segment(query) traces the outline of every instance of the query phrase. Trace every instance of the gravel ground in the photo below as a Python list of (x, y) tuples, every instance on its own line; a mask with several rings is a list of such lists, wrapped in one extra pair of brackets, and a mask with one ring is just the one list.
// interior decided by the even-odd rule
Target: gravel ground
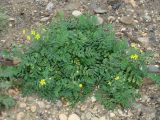
[[(38, 27), (43, 25), (47, 25), (53, 19), (55, 19), (56, 13), (63, 10), (66, 16), (77, 16), (80, 14), (86, 13), (95, 14), (99, 19), (99, 24), (106, 23), (112, 23), (117, 37), (124, 37), (130, 41), (139, 40), (144, 48), (154, 51), (154, 59), (160, 64), (160, 9), (160, 0), (26, 0), (0, 0), (0, 5), (5, 6), (8, 11), (9, 17), (10, 15), (7, 35), (4, 36), (0, 36), (0, 47), (10, 47), (13, 42), (17, 42), (22, 41), (21, 34), (22, 29), (28, 29)], [(9, 92), (16, 100), (17, 102), (16, 106), (10, 110), (4, 111), (0, 117), (0, 120), (160, 120), (160, 90), (158, 86), (149, 82), (145, 81), (145, 83), (141, 89), (141, 93), (142, 97), (136, 100), (136, 103), (131, 107), (133, 108), (123, 110), (118, 108), (112, 111), (105, 110), (102, 105), (99, 104), (93, 96), (88, 98), (84, 103), (78, 103), (74, 109), (68, 108), (70, 107), (64, 105), (61, 101), (57, 101), (55, 104), (41, 99), (36, 96), (22, 97), (21, 93), (16, 89), (10, 89)]]

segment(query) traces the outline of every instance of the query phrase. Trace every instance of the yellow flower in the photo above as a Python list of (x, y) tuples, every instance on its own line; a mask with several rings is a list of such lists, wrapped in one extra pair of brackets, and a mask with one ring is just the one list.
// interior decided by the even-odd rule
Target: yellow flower
[(36, 35), (36, 33), (33, 29), (31, 32), (31, 35)]
[(31, 40), (31, 38), (28, 34), (27, 36), (27, 40)]
[(109, 80), (108, 85), (110, 85), (111, 87), (112, 83), (111, 80), (110, 82)]
[(40, 34), (36, 34), (35, 37), (35, 39), (39, 40), (40, 38)]
[(40, 85), (42, 86), (46, 85), (46, 80), (45, 79), (41, 79), (39, 82)]
[(131, 59), (136, 60), (137, 60), (139, 56), (136, 54), (132, 54), (130, 57)]
[(131, 47), (133, 48), (137, 48), (137, 44), (133, 43), (131, 43)]
[(25, 35), (26, 34), (26, 30), (25, 29), (21, 32)]
[(116, 75), (115, 80), (119, 80), (120, 78), (121, 77), (117, 76)]
[(83, 86), (83, 84), (79, 84), (79, 87), (82, 88)]

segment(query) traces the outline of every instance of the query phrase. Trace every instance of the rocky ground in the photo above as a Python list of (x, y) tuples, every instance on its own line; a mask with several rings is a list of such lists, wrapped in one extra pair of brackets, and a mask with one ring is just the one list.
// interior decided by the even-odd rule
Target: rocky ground
[[(7, 35), (1, 36), (0, 39), (0, 48), (8, 47), (12, 46), (13, 42), (17, 42), (22, 41), (21, 33), (22, 34), (22, 29), (40, 28), (40, 26), (47, 25), (53, 18), (54, 20), (58, 11), (64, 11), (66, 16), (76, 16), (80, 14), (88, 13), (93, 14), (97, 16), (100, 24), (105, 23), (112, 23), (117, 36), (118, 37), (123, 37), (131, 41), (139, 41), (145, 49), (154, 51), (154, 58), (159, 65), (160, 63), (160, 7), (160, 0), (0, 0), (0, 5), (5, 6), (8, 12), (9, 18), (9, 22)], [(141, 93), (142, 97), (136, 101), (132, 108), (123, 110), (118, 108), (112, 111), (105, 110), (96, 100), (94, 97), (89, 97), (84, 104), (80, 103), (73, 109), (63, 105), (62, 101), (58, 101), (54, 104), (50, 102), (41, 99), (36, 96), (23, 97), (19, 91), (15, 89), (10, 89), (9, 92), (17, 101), (15, 108), (6, 111), (2, 113), (2, 116), (0, 116), (0, 120), (160, 120), (160, 88), (151, 82), (146, 82), (149, 80), (145, 80), (145, 83), (141, 89)]]

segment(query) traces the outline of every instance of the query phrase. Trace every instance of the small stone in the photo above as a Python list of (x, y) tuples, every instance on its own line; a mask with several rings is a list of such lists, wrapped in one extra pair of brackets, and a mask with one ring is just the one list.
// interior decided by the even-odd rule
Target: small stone
[(98, 16), (97, 17), (97, 24), (95, 25), (99, 25), (103, 24), (104, 21), (102, 17)]
[(77, 17), (82, 15), (82, 12), (78, 11), (79, 10), (74, 10), (72, 13), (73, 16)]
[(92, 96), (91, 99), (92, 102), (96, 102), (96, 100), (95, 96)]
[(64, 105), (63, 104), (59, 99), (56, 103), (56, 107), (60, 108)]
[(100, 14), (106, 13), (107, 11), (99, 7), (97, 8), (95, 8), (94, 11), (95, 13)]
[(22, 112), (19, 112), (16, 117), (16, 120), (22, 120), (25, 116), (26, 115)]
[(115, 115), (114, 113), (110, 113), (110, 117), (112, 118), (116, 116)]
[(69, 115), (69, 116), (68, 120), (80, 120), (80, 117), (76, 114), (73, 114)]
[(82, 105), (80, 109), (82, 110), (80, 111), (85, 111), (87, 107), (87, 105)]
[(116, 20), (114, 16), (109, 16), (108, 18), (108, 22), (112, 22), (111, 23)]
[(79, 8), (80, 6), (80, 2), (73, 2), (75, 3), (70, 3), (65, 6), (65, 10), (74, 10)]
[(106, 120), (106, 118), (107, 117), (103, 116), (98, 119), (100, 120)]
[(31, 105), (31, 111), (34, 112), (35, 112), (37, 108), (34, 104), (32, 107)]
[(151, 22), (152, 18), (147, 14), (143, 17), (146, 22)]
[(51, 2), (50, 1), (46, 7), (46, 10), (50, 12), (51, 12), (54, 6), (55, 5)]
[(100, 120), (96, 117), (93, 117), (92, 120)]
[[(156, 73), (160, 72), (160, 67), (157, 65), (148, 65), (147, 68), (148, 66), (148, 71), (151, 72), (155, 72)], [(148, 97), (147, 95), (146, 97)]]
[(10, 21), (14, 22), (15, 20), (15, 18), (11, 18), (13, 17), (9, 18), (9, 22)]
[(89, 119), (93, 118), (92, 117), (92, 114), (89, 112), (86, 113), (86, 118)]
[(20, 103), (19, 106), (21, 108), (25, 108), (27, 106), (26, 103)]
[(120, 18), (120, 22), (124, 24), (129, 25), (133, 24), (134, 22), (133, 18), (129, 16), (124, 16)]
[(44, 17), (43, 18), (42, 17), (40, 21), (42, 22), (45, 22), (49, 20), (51, 18), (49, 17)]
[(51, 105), (46, 105), (46, 109), (52, 108), (51, 107)]
[(40, 108), (45, 108), (45, 106), (44, 102), (40, 101), (38, 101), (37, 104), (38, 104)]
[(123, 112), (121, 111), (123, 110), (118, 109), (118, 113), (122, 116), (124, 116)]
[(145, 48), (148, 48), (150, 46), (149, 43), (149, 38), (147, 37), (139, 37), (138, 40), (139, 41), (143, 44)]
[(67, 120), (67, 116), (64, 114), (60, 114), (59, 116), (59, 120)]

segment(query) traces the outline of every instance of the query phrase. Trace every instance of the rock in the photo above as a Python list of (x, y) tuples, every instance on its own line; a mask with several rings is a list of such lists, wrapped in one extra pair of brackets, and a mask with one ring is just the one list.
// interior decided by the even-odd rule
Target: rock
[(96, 102), (96, 100), (95, 96), (92, 96), (91, 99), (92, 102)]
[(86, 117), (84, 111), (81, 115), (81, 120), (86, 120)]
[(95, 8), (94, 11), (95, 13), (100, 14), (106, 13), (107, 11), (99, 7), (97, 8)]
[(118, 113), (122, 116), (124, 116), (123, 112), (121, 111), (123, 110), (118, 109)]
[(64, 114), (60, 114), (59, 116), (59, 120), (67, 120), (67, 116)]
[(76, 114), (73, 114), (69, 115), (69, 116), (68, 120), (80, 120), (80, 117)]
[(32, 112), (35, 112), (37, 108), (34, 104), (33, 106), (30, 107), (32, 108), (30, 108)]
[(82, 110), (80, 111), (85, 111), (87, 107), (87, 105), (82, 105), (80, 109)]
[(43, 18), (42, 17), (40, 21), (42, 22), (45, 22), (49, 20), (51, 18), (49, 17), (44, 17)]
[(73, 16), (77, 17), (82, 15), (82, 12), (78, 11), (79, 10), (74, 10), (72, 13)]
[(103, 116), (98, 119), (100, 120), (106, 120), (106, 118), (107, 117)]
[(64, 105), (63, 104), (59, 99), (56, 103), (56, 107), (60, 108)]
[(139, 37), (138, 40), (139, 41), (142, 43), (145, 48), (146, 48), (150, 47), (149, 42), (149, 38), (147, 37)]
[(14, 22), (15, 22), (15, 18), (10, 17), (9, 20), (9, 21)]
[(100, 120), (96, 117), (93, 117), (92, 120)]
[(112, 22), (111, 23), (116, 20), (114, 16), (109, 16), (108, 18), (108, 22)]
[(27, 106), (26, 103), (20, 103), (19, 106), (21, 108), (25, 108)]
[(45, 108), (45, 106), (44, 102), (40, 101), (38, 101), (37, 104), (38, 104), (40, 108)]
[(115, 114), (111, 112), (110, 114), (109, 114), (111, 118), (115, 117)]
[(103, 24), (104, 21), (102, 17), (98, 16), (96, 16), (97, 18), (97, 24), (95, 25), (99, 25)]
[(92, 117), (92, 114), (89, 112), (86, 113), (86, 118), (89, 119), (93, 118)]
[(19, 112), (16, 117), (16, 120), (23, 120), (23, 119), (25, 116), (24, 112)]
[(112, 6), (113, 11), (114, 10), (118, 10), (122, 4), (122, 0), (107, 0), (107, 3)]
[(80, 7), (80, 3), (78, 2), (73, 2), (75, 3), (70, 3), (68, 4), (64, 7), (66, 11), (67, 10), (74, 10), (79, 8)]
[(157, 73), (160, 72), (160, 66), (156, 65), (148, 65), (147, 68), (148, 66), (148, 71), (151, 72)]
[(54, 4), (51, 2), (50, 1), (46, 7), (46, 10), (50, 12), (52, 12), (53, 7), (54, 9)]
[(151, 22), (152, 18), (147, 14), (145, 14), (144, 17), (143, 17), (146, 22)]
[(120, 22), (127, 25), (130, 25), (134, 23), (134, 19), (132, 17), (128, 16), (124, 16), (120, 18)]
[(142, 98), (142, 102), (149, 102), (150, 100), (150, 99), (147, 95), (143, 95)]
[(125, 3), (129, 3), (134, 7), (136, 7), (137, 6), (135, 0), (124, 0)]
[(50, 109), (51, 107), (51, 105), (46, 105), (46, 109)]

